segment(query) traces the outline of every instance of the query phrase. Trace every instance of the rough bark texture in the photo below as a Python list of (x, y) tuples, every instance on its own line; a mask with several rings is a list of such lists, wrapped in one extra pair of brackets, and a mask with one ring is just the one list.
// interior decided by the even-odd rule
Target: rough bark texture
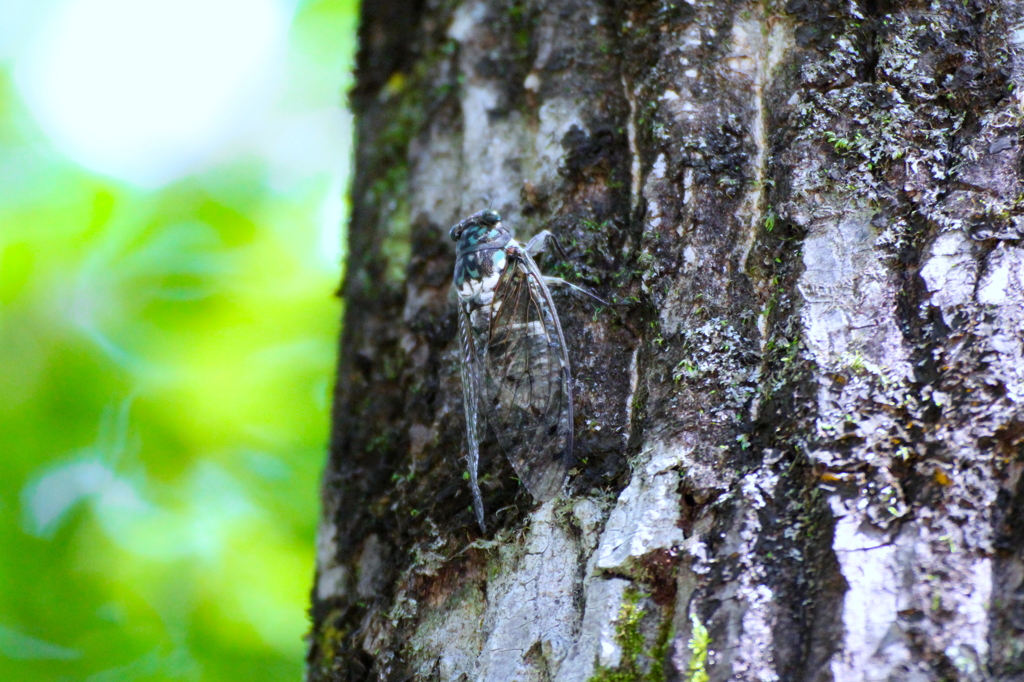
[[(365, 3), (357, 86), (352, 96), (359, 127), (344, 324), (312, 617), (309, 680), (1024, 680), (1024, 147), (1021, 142), (1024, 65), (1024, 4), (1008, 0), (611, 1), (607, 0), (390, 0)], [(624, 304), (601, 310), (571, 293), (556, 293), (577, 384), (578, 463), (564, 496), (538, 508), (492, 446), (481, 464), (491, 532), (482, 538), (474, 523), (464, 471), (464, 443), (449, 225), (490, 203), (523, 238), (549, 228), (568, 246), (570, 262), (540, 265)]]

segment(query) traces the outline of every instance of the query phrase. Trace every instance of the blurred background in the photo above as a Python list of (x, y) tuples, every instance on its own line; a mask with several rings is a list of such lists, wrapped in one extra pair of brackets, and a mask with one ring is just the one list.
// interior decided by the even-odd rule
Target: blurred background
[(0, 0), (0, 651), (0, 680), (115, 682), (123, 680), (301, 680), (318, 506), (340, 306), (333, 294), (341, 277), (350, 124), (343, 105), (355, 43), (357, 0)]

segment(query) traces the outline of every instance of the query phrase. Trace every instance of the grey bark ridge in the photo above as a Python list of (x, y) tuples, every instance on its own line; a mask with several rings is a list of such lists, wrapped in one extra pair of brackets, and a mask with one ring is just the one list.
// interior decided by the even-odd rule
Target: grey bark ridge
[[(354, 107), (358, 138), (330, 457), (324, 474), (308, 680), (537, 680), (1024, 681), (1024, 109), (1024, 4), (1007, 0), (799, 0), (666, 2), (392, 0), (364, 5)], [(545, 229), (558, 236), (571, 258), (541, 268), (624, 305), (595, 314), (592, 304), (555, 292), (574, 375), (577, 467), (562, 497), (536, 506), (492, 442), (481, 446), (480, 485), (489, 514), (487, 535), (477, 532), (461, 458), (464, 428), (448, 226), (479, 208), (484, 194), (521, 241)]]

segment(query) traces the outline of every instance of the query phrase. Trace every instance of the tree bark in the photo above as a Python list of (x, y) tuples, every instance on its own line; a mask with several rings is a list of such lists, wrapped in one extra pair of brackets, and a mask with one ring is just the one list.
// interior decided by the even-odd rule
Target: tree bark
[[(610, 1), (606, 0), (389, 0), (364, 3), (354, 107), (358, 139), (344, 296), (346, 306), (312, 610), (309, 680), (1024, 680), (1024, 196), (1021, 81), (1024, 77), (1024, 4), (1009, 0)], [(521, 239), (550, 228), (570, 251), (568, 263), (545, 258), (540, 265), (619, 304), (600, 308), (568, 291), (555, 293), (575, 377), (577, 462), (564, 495), (538, 507), (491, 442), (480, 465), (489, 532), (476, 529), (467, 482), (455, 304), (450, 290), (454, 251), (446, 229), (463, 217), (490, 204)]]

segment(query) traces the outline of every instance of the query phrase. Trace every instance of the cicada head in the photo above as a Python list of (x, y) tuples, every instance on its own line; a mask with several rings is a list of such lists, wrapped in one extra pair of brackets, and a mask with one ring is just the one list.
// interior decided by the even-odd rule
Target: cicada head
[(507, 261), (505, 248), (512, 240), (511, 232), (502, 225), (500, 216), (495, 210), (487, 209), (469, 216), (450, 229), (450, 237), (457, 242), (454, 285), (462, 301), (470, 301), (478, 305), (487, 305), (493, 300), (495, 288)]
[(451, 228), (450, 233), (451, 239), (457, 242), (457, 254), (489, 248), (502, 248), (511, 240), (511, 233), (502, 225), (500, 214), (492, 209), (487, 209), (469, 216)]

